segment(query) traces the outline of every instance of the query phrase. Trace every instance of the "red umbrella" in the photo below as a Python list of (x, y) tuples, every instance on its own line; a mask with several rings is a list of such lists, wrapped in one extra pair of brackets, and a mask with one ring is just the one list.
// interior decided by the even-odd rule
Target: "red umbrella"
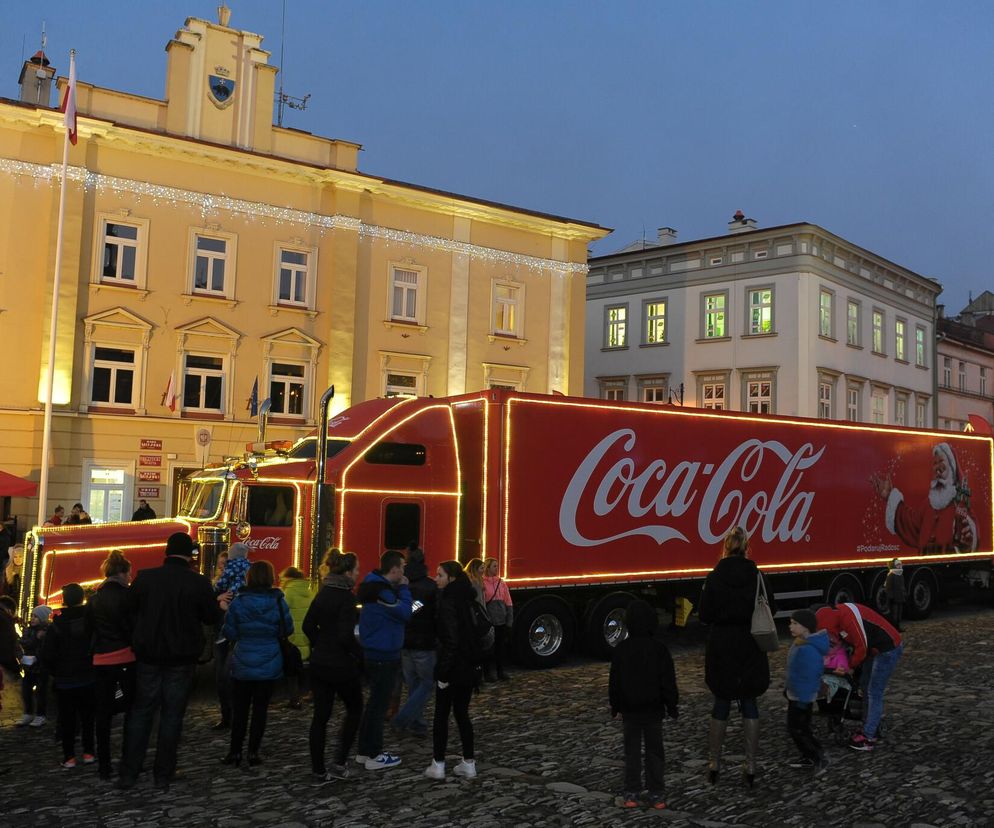
[(0, 471), (0, 496), (23, 497), (34, 497), (37, 493), (38, 484), (21, 478), (5, 472)]

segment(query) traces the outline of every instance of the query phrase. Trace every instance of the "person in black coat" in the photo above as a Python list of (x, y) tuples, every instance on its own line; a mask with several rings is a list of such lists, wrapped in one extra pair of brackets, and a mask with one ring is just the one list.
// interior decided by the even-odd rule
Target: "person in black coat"
[(656, 636), (658, 618), (655, 609), (642, 599), (635, 599), (628, 605), (625, 615), (628, 637), (617, 645), (613, 654), (609, 678), (609, 700), (613, 717), (622, 714), (625, 761), (624, 784), (624, 807), (635, 807), (641, 786), (642, 770), (642, 743), (645, 745), (645, 780), (650, 806), (657, 809), (666, 809), (664, 774), (664, 749), (662, 737), (662, 717), (677, 718), (679, 697), (673, 661), (668, 649)]
[[(699, 606), (700, 620), (709, 626), (705, 652), (705, 682), (715, 697), (709, 731), (709, 781), (713, 784), (718, 781), (721, 754), (732, 702), (737, 701), (743, 717), (746, 759), (743, 776), (745, 783), (751, 787), (754, 783), (759, 736), (759, 717), (757, 700), (770, 686), (769, 660), (751, 635), (751, 625), (761, 573), (755, 563), (748, 558), (749, 538), (744, 529), (736, 527), (724, 538), (722, 558), (706, 579)], [(763, 578), (763, 584), (771, 610), (775, 613), (771, 591)]]
[(424, 719), (424, 709), (435, 685), (434, 672), (436, 657), (436, 605), (438, 589), (434, 579), (428, 573), (423, 550), (415, 545), (408, 548), (408, 560), (405, 571), (413, 601), (411, 617), (406, 626), (404, 645), (401, 655), (401, 664), (404, 682), (408, 688), (407, 700), (390, 722), (393, 728), (400, 730), (409, 729), (419, 735), (427, 734), (427, 723)]
[[(327, 574), (318, 593), (308, 609), (301, 628), (311, 643), (310, 670), (314, 707), (309, 737), (312, 772), (318, 780), (343, 779), (348, 777), (347, 760), (360, 724), (363, 708), (361, 681), (363, 655), (355, 634), (358, 617), (354, 587), (359, 575), (358, 556), (333, 549), (329, 552), (324, 565)], [(336, 694), (342, 699), (346, 709), (334, 762), (328, 770), (325, 763), (326, 732)]]
[(463, 758), (454, 768), (455, 775), (472, 778), (477, 775), (474, 754), (474, 731), (468, 712), (472, 694), (479, 685), (483, 654), (474, 638), (475, 634), (472, 603), (478, 600), (473, 584), (457, 561), (446, 561), (438, 566), (435, 580), (439, 590), (436, 621), (437, 653), (435, 672), (436, 687), (433, 729), (433, 760), (424, 773), (431, 779), (445, 779), (445, 762), (448, 739), (448, 722), (450, 713), (454, 715), (459, 730), (463, 751)]
[[(110, 744), (111, 723), (115, 712), (127, 712), (134, 700), (135, 688), (135, 656), (131, 646), (133, 619), (128, 604), (128, 592), (132, 564), (119, 550), (113, 550), (101, 566), (105, 579), (87, 603), (88, 618), (93, 634), (93, 661), (95, 677), (95, 715), (97, 750), (100, 779), (110, 779), (112, 771)], [(115, 696), (119, 687), (123, 695), (120, 706)]]

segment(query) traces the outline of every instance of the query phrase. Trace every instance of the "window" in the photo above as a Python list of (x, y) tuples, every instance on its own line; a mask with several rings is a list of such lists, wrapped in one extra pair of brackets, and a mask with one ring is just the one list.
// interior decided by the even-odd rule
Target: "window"
[(833, 390), (832, 383), (823, 381), (819, 383), (819, 403), (818, 416), (822, 419), (832, 419), (833, 413)]
[(875, 353), (884, 354), (884, 315), (882, 311), (877, 310), (873, 310), (872, 315), (872, 349)]
[(187, 354), (185, 358), (183, 393), (183, 409), (192, 411), (223, 413), (224, 361), (221, 357)]
[(833, 309), (834, 295), (830, 290), (821, 289), (819, 299), (819, 332), (821, 336), (831, 338), (833, 335)]
[(295, 416), (303, 416), (304, 412), (305, 366), (301, 364), (273, 362), (271, 368), (270, 387), (271, 413)]
[(948, 388), (952, 387), (951, 378), (951, 357), (943, 357), (943, 386)]
[(916, 365), (920, 367), (926, 367), (925, 339), (925, 328), (918, 326), (915, 333), (916, 337)]
[(620, 401), (625, 399), (625, 389), (618, 387), (605, 388), (604, 399), (609, 400)]
[(419, 503), (403, 502), (388, 502), (384, 507), (382, 524), (384, 533), (382, 549), (404, 550), (411, 541), (421, 539), (421, 507)]
[(652, 345), (666, 343), (666, 315), (667, 305), (665, 301), (655, 300), (644, 303), (645, 325), (644, 344)]
[(704, 338), (723, 338), (727, 336), (726, 315), (727, 293), (705, 294), (703, 298), (703, 312), (704, 316), (703, 325)]
[(627, 347), (627, 305), (606, 307), (606, 329), (605, 348), (620, 348)]
[(140, 249), (139, 240), (140, 227), (136, 225), (109, 221), (103, 221), (104, 232), (102, 262), (100, 274), (102, 281), (133, 286), (136, 282)]
[(761, 288), (759, 289), (749, 289), (748, 294), (749, 318), (749, 332), (752, 335), (773, 333), (773, 288)]
[(667, 403), (667, 389), (663, 386), (644, 386), (642, 390), (642, 401), (648, 403)]
[(871, 396), (871, 421), (876, 424), (884, 424), (886, 421), (886, 397), (883, 392), (874, 390)]
[(91, 391), (90, 399), (93, 404), (103, 404), (132, 407), (134, 398), (135, 356), (134, 350), (96, 346), (94, 352)]
[(668, 388), (668, 375), (645, 375), (637, 377), (637, 381), (639, 390), (639, 398), (642, 402), (651, 403), (667, 403), (669, 399)]
[(747, 411), (751, 413), (766, 414), (772, 413), (772, 401), (773, 387), (772, 380), (766, 379), (751, 379), (746, 382)]
[(85, 490), (81, 499), (94, 524), (115, 521), (125, 520), (124, 507), (125, 502), (130, 502), (131, 476), (128, 468), (117, 466), (102, 466), (90, 465), (86, 470), (84, 481)]
[(519, 329), (521, 286), (504, 282), (493, 282), (493, 330), (495, 334), (513, 337), (520, 337)]
[(619, 401), (623, 401), (627, 399), (627, 393), (628, 379), (625, 377), (609, 377), (605, 378), (598, 378), (599, 391), (601, 399)]
[(726, 387), (725, 383), (710, 382), (702, 383), (702, 408), (717, 410), (724, 410), (727, 408), (726, 397)]
[(895, 358), (899, 360), (906, 361), (906, 356), (905, 340), (906, 332), (906, 321), (898, 319), (895, 323)]
[(847, 389), (847, 420), (854, 422), (858, 422), (860, 418), (860, 399), (861, 393), (859, 387), (849, 386)]
[(859, 346), (860, 305), (857, 301), (849, 300), (847, 304), (847, 344), (853, 346)]
[(390, 372), (386, 374), (385, 396), (418, 396), (418, 379), (417, 375), (402, 373)]
[(981, 396), (987, 396), (988, 392), (987, 381), (988, 377), (987, 368), (982, 366), (979, 368), (980, 373), (979, 386), (979, 392)]
[(293, 525), (294, 511), (294, 488), (289, 486), (252, 485), (247, 487), (248, 491), (247, 513), (246, 520), (254, 527), (258, 526), (273, 527), (288, 527)]
[(277, 298), (279, 303), (306, 306), (308, 302), (308, 283), (310, 254), (304, 251), (280, 248), (279, 253), (278, 286)]
[(426, 449), (424, 445), (392, 442), (379, 442), (364, 455), (365, 462), (373, 464), (420, 466), (426, 463)]
[(966, 366), (965, 362), (961, 361), (958, 364), (958, 387), (960, 391), (966, 391)]
[(926, 427), (927, 401), (923, 400), (916, 400), (916, 426), (920, 428)]
[(907, 398), (902, 395), (897, 397), (895, 404), (895, 424), (898, 425), (903, 426), (907, 425)]
[(407, 268), (391, 267), (391, 305), (390, 315), (392, 320), (419, 324), (423, 324), (423, 310), (424, 300), (423, 294), (424, 271)]

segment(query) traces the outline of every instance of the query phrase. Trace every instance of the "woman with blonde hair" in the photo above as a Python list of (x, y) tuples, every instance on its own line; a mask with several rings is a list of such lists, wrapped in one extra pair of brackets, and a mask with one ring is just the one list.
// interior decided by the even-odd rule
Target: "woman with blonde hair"
[[(719, 779), (722, 750), (732, 702), (736, 702), (742, 714), (746, 756), (742, 779), (749, 788), (754, 786), (759, 738), (759, 716), (757, 700), (770, 686), (768, 654), (759, 648), (751, 633), (751, 623), (761, 574), (755, 562), (749, 559), (749, 536), (742, 527), (735, 527), (725, 536), (720, 560), (706, 578), (699, 605), (700, 620), (709, 626), (705, 652), (705, 681), (714, 696), (708, 743), (709, 752), (708, 781), (714, 785)], [(772, 593), (763, 578), (763, 584), (773, 613)]]

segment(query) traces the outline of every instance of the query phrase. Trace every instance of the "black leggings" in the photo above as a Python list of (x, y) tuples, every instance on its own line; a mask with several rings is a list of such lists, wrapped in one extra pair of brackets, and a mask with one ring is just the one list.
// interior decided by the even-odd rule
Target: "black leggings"
[(342, 723), (337, 749), (335, 753), (335, 764), (344, 765), (354, 742), (362, 716), (363, 706), (361, 680), (356, 678), (340, 682), (328, 682), (313, 674), (311, 680), (314, 708), (309, 734), (309, 743), (312, 771), (317, 774), (323, 774), (325, 770), (325, 750), (327, 734), (327, 725), (332, 713), (335, 695), (340, 696), (345, 706), (345, 716)]
[(82, 747), (85, 754), (94, 755), (94, 684), (79, 687), (56, 689), (59, 706), (59, 727), (63, 751), (63, 760), (74, 758), (77, 724), (81, 724)]
[[(95, 723), (98, 761), (102, 769), (111, 769), (110, 735), (112, 719), (116, 709), (125, 714), (134, 702), (136, 683), (136, 668), (134, 663), (116, 665), (96, 666), (94, 670), (96, 676), (95, 691)], [(119, 708), (116, 698), (116, 692), (119, 686), (122, 690), (123, 699)], [(127, 741), (124, 735), (122, 742)]]
[(450, 712), (454, 715), (458, 727), (463, 749), (463, 759), (474, 759), (474, 735), (472, 723), (468, 712), (473, 689), (471, 685), (450, 685), (443, 689), (436, 686), (433, 731), (433, 756), (436, 762), (444, 762), (448, 743), (448, 723)]
[[(247, 728), (249, 732), (249, 743), (248, 748), (250, 753), (258, 753), (267, 722), (268, 707), (275, 684), (275, 680), (245, 681), (232, 678), (231, 682), (232, 694), (232, 717), (230, 749), (232, 753), (241, 754)], [(250, 706), (251, 708), (251, 726), (248, 722)]]

